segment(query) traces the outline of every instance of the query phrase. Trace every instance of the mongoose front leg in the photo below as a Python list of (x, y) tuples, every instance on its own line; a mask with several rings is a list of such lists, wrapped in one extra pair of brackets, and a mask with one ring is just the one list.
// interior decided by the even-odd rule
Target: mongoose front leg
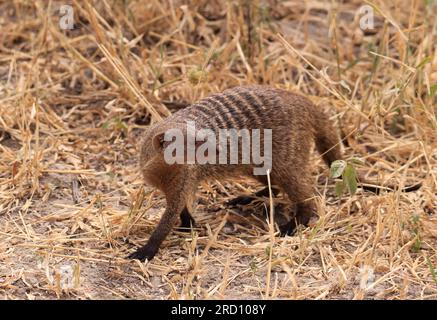
[(181, 223), (178, 229), (176, 230), (183, 232), (188, 232), (192, 229), (191, 228), (195, 226), (195, 220), (191, 215), (187, 207), (185, 207), (180, 215)]
[(150, 260), (155, 256), (158, 251), (161, 244), (168, 235), (176, 223), (180, 215), (183, 223), (192, 218), (188, 210), (194, 198), (197, 185), (194, 180), (188, 187), (183, 179), (179, 179), (180, 183), (172, 185), (171, 192), (165, 189), (167, 206), (165, 211), (158, 225), (150, 237), (146, 245), (140, 248), (129, 256), (130, 259)]
[(160, 246), (171, 230), (176, 222), (177, 218), (179, 212), (175, 211), (173, 207), (168, 206), (165, 211), (157, 227), (152, 234), (149, 239), (146, 245), (140, 248), (129, 256), (129, 258), (133, 259), (146, 260), (144, 259), (151, 260), (155, 256), (158, 251)]

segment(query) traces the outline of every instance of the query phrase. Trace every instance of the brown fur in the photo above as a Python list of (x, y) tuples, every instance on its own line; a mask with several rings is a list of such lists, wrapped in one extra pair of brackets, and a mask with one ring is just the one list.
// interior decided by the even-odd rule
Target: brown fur
[[(205, 128), (211, 129), (217, 133), (217, 129), (272, 129), (272, 160), (271, 183), (284, 192), (295, 206), (295, 216), (290, 215), (289, 222), (279, 226), (281, 234), (292, 234), (299, 224), (307, 225), (316, 208), (312, 195), (313, 187), (309, 159), (311, 148), (313, 141), (328, 167), (336, 159), (342, 159), (341, 142), (338, 134), (326, 115), (315, 107), (310, 100), (300, 95), (283, 90), (265, 86), (245, 86), (234, 88), (209, 96), (190, 106), (173, 114), (160, 123), (150, 126), (141, 143), (140, 166), (146, 183), (160, 189), (165, 194), (167, 207), (157, 227), (151, 236), (147, 244), (136, 251), (129, 257), (141, 259), (152, 259), (157, 252), (161, 244), (176, 223), (179, 215), (182, 229), (189, 229), (195, 222), (191, 215), (197, 187), (203, 180), (233, 178), (239, 176), (252, 177), (267, 186), (267, 179), (265, 175), (253, 175), (254, 164), (219, 165), (177, 164), (169, 165), (164, 161), (163, 152), (167, 142), (162, 141), (164, 134), (168, 129), (177, 128), (184, 130), (187, 121), (194, 121), (197, 129)], [(378, 193), (381, 187), (362, 185), (363, 189)], [(229, 203), (248, 203), (248, 197), (240, 197)], [(407, 192), (417, 190), (422, 184), (418, 184), (402, 189)], [(258, 192), (260, 196), (268, 194), (265, 189)], [(239, 145), (239, 159), (241, 159), (241, 145)], [(264, 138), (261, 134), (261, 147)], [(361, 178), (360, 182), (367, 182)]]
[(309, 166), (309, 158), (313, 140), (328, 166), (335, 160), (342, 158), (339, 136), (326, 115), (315, 107), (308, 99), (300, 95), (286, 91), (265, 86), (244, 86), (230, 89), (218, 94), (214, 94), (170, 116), (163, 121), (150, 127), (147, 131), (141, 144), (140, 166), (146, 183), (158, 188), (165, 194), (167, 206), (162, 218), (146, 245), (134, 253), (129, 257), (141, 259), (152, 259), (180, 216), (183, 227), (189, 227), (194, 221), (190, 214), (196, 191), (200, 182), (210, 179), (220, 179), (239, 176), (246, 176), (254, 178), (266, 186), (268, 181), (265, 175), (253, 176), (253, 165), (248, 164), (224, 165), (166, 164), (163, 157), (163, 134), (167, 129), (185, 126), (187, 120), (195, 121), (196, 129), (209, 128), (215, 130), (222, 128), (249, 129), (272, 129), (272, 144), (273, 154), (272, 161), (271, 182), (285, 193), (296, 208), (296, 216), (285, 225), (279, 226), (282, 233), (292, 233), (298, 224), (307, 225), (316, 208), (313, 199), (313, 186)]

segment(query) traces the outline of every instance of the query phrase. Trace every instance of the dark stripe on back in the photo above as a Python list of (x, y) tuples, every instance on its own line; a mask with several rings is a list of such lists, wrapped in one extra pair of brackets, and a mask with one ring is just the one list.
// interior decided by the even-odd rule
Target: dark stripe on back
[(251, 96), (251, 100), (252, 99), (255, 101), (254, 104), (255, 105), (259, 106), (259, 111), (266, 111), (266, 105), (265, 101), (262, 100), (260, 96), (253, 91), (252, 91), (246, 90), (248, 91), (244, 91), (247, 95)]
[[(201, 127), (207, 128), (211, 128), (211, 125), (215, 124), (214, 123), (214, 119), (216, 116), (216, 114), (213, 109), (207, 102), (202, 100), (195, 104), (192, 109), (187, 118), (196, 122), (200, 122), (205, 125)], [(201, 118), (201, 121), (199, 121), (199, 118)]]
[(267, 94), (261, 92), (261, 93), (257, 94), (253, 93), (262, 105), (261, 111), (265, 114), (266, 122), (265, 128), (270, 128), (275, 127), (281, 122), (286, 120), (287, 118), (286, 114), (285, 114), (280, 100), (277, 95)]
[(221, 95), (216, 95), (215, 98), (221, 102), (221, 103), (227, 110), (233, 118), (232, 124), (233, 124), (232, 128), (238, 129), (241, 128), (242, 120), (243, 115), (241, 111), (241, 108), (232, 101), (224, 94), (219, 94)]
[(218, 105), (221, 112), (219, 113), (220, 119), (223, 122), (219, 125), (223, 128), (237, 128), (237, 125), (238, 121), (235, 121), (235, 117), (237, 117), (240, 115), (233, 105), (227, 104), (226, 105), (226, 100), (224, 99), (222, 94), (218, 95), (214, 95), (209, 97), (210, 100), (214, 103)]
[(244, 98), (244, 100), (249, 104), (251, 108), (255, 113), (259, 117), (260, 114), (265, 111), (263, 107), (263, 102), (259, 100), (261, 99), (256, 99), (254, 93), (249, 91), (241, 91), (237, 93)]
[(237, 105), (240, 104), (240, 109), (247, 121), (249, 129), (256, 128), (260, 128), (261, 126), (261, 122), (259, 116), (256, 112), (255, 107), (251, 106), (250, 102), (245, 99), (246, 98), (242, 96), (237, 92), (232, 93), (234, 94), (228, 94), (227, 96), (231, 101)]

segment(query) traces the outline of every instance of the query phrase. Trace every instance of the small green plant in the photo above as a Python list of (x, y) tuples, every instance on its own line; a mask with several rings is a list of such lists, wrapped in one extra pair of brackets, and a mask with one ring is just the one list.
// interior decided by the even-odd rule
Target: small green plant
[(415, 236), (415, 241), (412, 247), (413, 252), (417, 253), (419, 252), (422, 245), (422, 239), (420, 235), (419, 228), (419, 224), (420, 216), (418, 215), (414, 215), (411, 219), (413, 225), (413, 229), (412, 231), (414, 238)]
[(337, 179), (341, 177), (341, 180), (338, 180), (335, 185), (335, 191), (337, 196), (340, 197), (344, 192), (346, 188), (352, 196), (353, 195), (356, 194), (358, 182), (357, 177), (357, 173), (353, 165), (356, 164), (363, 164), (362, 160), (355, 158), (351, 158), (347, 160), (336, 160), (331, 164), (330, 173), (331, 178)]
[(249, 264), (250, 270), (251, 268), (252, 273), (256, 273), (258, 270), (258, 268), (257, 263), (255, 259), (252, 259)]
[(430, 90), (429, 95), (431, 98), (434, 97), (434, 96), (437, 91), (437, 83), (435, 83), (430, 86)]
[(270, 255), (270, 252), (272, 248), (270, 247), (272, 246), (269, 246), (265, 248), (265, 252), (267, 257), (271, 256)]
[(103, 123), (102, 128), (105, 129), (113, 129), (122, 131), (126, 131), (128, 129), (128, 125), (124, 121), (117, 117), (115, 118), (110, 120)]
[(437, 284), (437, 275), (434, 267), (432, 263), (428, 257), (429, 256), (425, 256), (428, 266), (430, 270), (430, 272), (435, 283)]
[(424, 66), (432, 61), (432, 56), (428, 56), (426, 57), (414, 68), (418, 69), (422, 69)]
[(200, 67), (195, 67), (197, 68), (190, 69), (188, 72), (188, 78), (189, 82), (193, 85), (197, 85), (202, 82), (206, 81), (208, 74), (207, 72)]

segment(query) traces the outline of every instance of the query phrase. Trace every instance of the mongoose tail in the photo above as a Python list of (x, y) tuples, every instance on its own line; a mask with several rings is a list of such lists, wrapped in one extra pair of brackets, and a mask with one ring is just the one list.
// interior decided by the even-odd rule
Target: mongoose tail
[[(327, 166), (330, 167), (335, 160), (340, 160), (344, 158), (342, 150), (342, 143), (338, 133), (334, 127), (326, 114), (317, 110), (314, 105), (312, 105), (313, 109), (314, 119), (313, 126), (314, 124), (315, 139), (316, 147), (318, 151), (322, 156)], [(394, 191), (399, 190), (399, 187), (391, 185), (385, 187), (381, 186), (374, 182), (368, 181), (362, 174), (358, 174), (358, 180), (363, 190), (371, 192), (379, 195), (383, 190), (390, 191)], [(412, 192), (421, 189), (422, 183), (417, 183), (400, 189), (403, 192)]]

